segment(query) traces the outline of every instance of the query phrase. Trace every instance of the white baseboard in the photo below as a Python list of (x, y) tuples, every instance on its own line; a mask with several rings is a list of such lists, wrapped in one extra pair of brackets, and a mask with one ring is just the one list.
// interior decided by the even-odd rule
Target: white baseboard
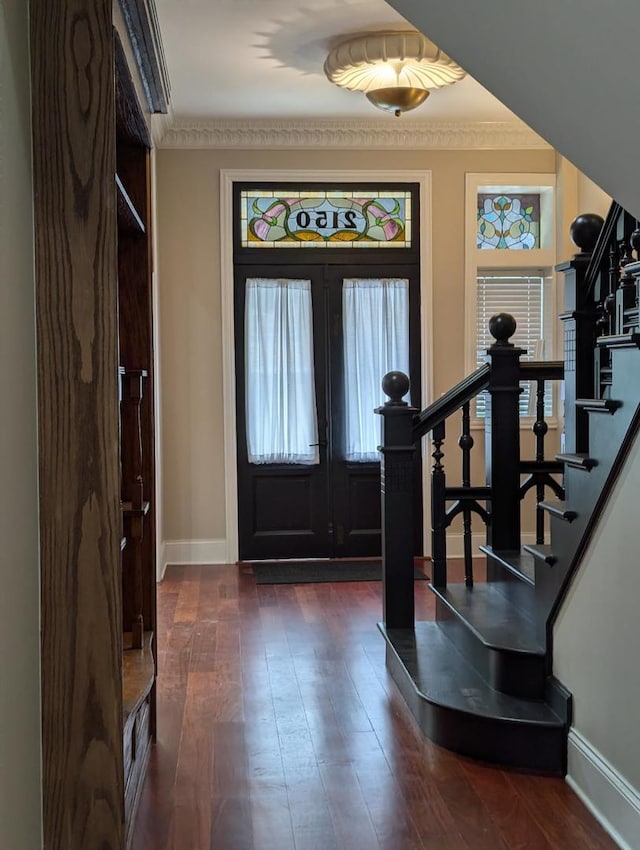
[(167, 565), (211, 565), (228, 563), (228, 548), (226, 539), (198, 539), (194, 540), (168, 540), (163, 542), (158, 564), (162, 565), (159, 579), (163, 578)]
[[(230, 557), (228, 542), (224, 539), (196, 539), (194, 540), (166, 540), (159, 546), (157, 555), (158, 573), (158, 581), (162, 581), (167, 565), (208, 565), (229, 563), (236, 559)], [(464, 554), (463, 533), (447, 534), (447, 557), (452, 559), (463, 558)], [(472, 551), (474, 557), (482, 556), (478, 547), (486, 542), (486, 537), (484, 533), (472, 534)], [(522, 543), (535, 543), (535, 533), (522, 533)]]
[(578, 731), (572, 728), (569, 733), (568, 746), (568, 767), (567, 782), (622, 850), (640, 850), (640, 794)]
[[(464, 557), (464, 538), (462, 533), (447, 533), (447, 558), (456, 559)], [(482, 532), (472, 534), (472, 553), (473, 557), (483, 557), (483, 553), (479, 552), (479, 546), (486, 544), (486, 534)], [(521, 535), (522, 544), (535, 544), (535, 532), (528, 533), (524, 532)]]

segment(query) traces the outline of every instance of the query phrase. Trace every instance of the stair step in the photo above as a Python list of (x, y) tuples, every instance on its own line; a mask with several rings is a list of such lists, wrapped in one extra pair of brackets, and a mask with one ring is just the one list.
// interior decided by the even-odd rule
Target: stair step
[(431, 588), (436, 596), (436, 619), (458, 650), (492, 688), (515, 696), (536, 699), (543, 699), (546, 673), (544, 646), (537, 640), (534, 616), (535, 590), (529, 585), (519, 585), (528, 598), (524, 602), (528, 610), (514, 605), (513, 600), (501, 592), (500, 581), (488, 584), (480, 583), (469, 588), (462, 584), (449, 585), (446, 589)]
[(557, 454), (556, 459), (573, 468), (580, 469), (588, 472), (598, 464), (597, 460), (588, 456), (586, 453), (577, 453), (575, 454), (568, 453), (564, 454)]
[(482, 545), (478, 548), (491, 559), (499, 564), (517, 578), (526, 583), (533, 585), (535, 578), (535, 571), (533, 559), (531, 555), (523, 550), (515, 551), (509, 551), (495, 550), (490, 546)]
[(545, 511), (551, 515), (570, 523), (577, 518), (578, 515), (576, 511), (566, 507), (566, 502), (562, 500), (550, 500), (552, 499), (538, 502), (538, 508)]
[(542, 561), (552, 567), (557, 562), (558, 558), (554, 553), (551, 546), (545, 545), (537, 545), (525, 545), (524, 548), (528, 552), (537, 560)]
[(431, 588), (438, 598), (453, 612), (464, 620), (469, 627), (486, 646), (510, 652), (525, 653), (545, 653), (536, 637), (533, 608), (535, 601), (534, 589), (529, 587), (531, 610), (516, 609), (508, 603), (493, 583), (489, 584), (477, 583), (471, 589), (462, 584), (453, 584), (444, 589)]
[(630, 332), (621, 334), (601, 336), (597, 338), (596, 342), (598, 347), (615, 348), (640, 348), (640, 334), (636, 332)]
[(608, 413), (612, 415), (622, 406), (622, 401), (605, 398), (600, 399), (576, 399), (575, 404), (577, 408), (591, 412)]
[(475, 669), (457, 650), (439, 622), (417, 622), (414, 630), (387, 630), (381, 623), (379, 627), (386, 641), (386, 665), (424, 733), (439, 745), (467, 756), (513, 768), (562, 774), (565, 770), (567, 722), (543, 700), (528, 700), (505, 694), (489, 686)]

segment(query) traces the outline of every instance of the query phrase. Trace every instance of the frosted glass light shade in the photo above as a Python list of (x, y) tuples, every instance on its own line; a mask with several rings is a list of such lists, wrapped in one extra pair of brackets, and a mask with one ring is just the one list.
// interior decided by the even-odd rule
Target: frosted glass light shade
[(449, 85), (463, 78), (466, 72), (427, 38), (418, 32), (378, 32), (344, 41), (332, 49), (324, 63), (324, 71), (329, 80), (337, 85), (352, 91), (361, 91), (365, 93), (396, 87), (428, 90)]

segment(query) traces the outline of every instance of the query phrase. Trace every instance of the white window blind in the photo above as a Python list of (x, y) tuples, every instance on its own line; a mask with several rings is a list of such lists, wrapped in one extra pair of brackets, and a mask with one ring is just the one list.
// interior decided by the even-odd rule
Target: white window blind
[[(495, 342), (489, 331), (489, 320), (495, 314), (505, 312), (513, 315), (517, 324), (516, 332), (510, 340), (514, 345), (527, 350), (521, 360), (544, 360), (546, 353), (551, 351), (550, 301), (548, 297), (550, 285), (550, 276), (542, 270), (500, 270), (479, 271), (477, 278), (477, 305), (476, 316), (477, 364), (482, 365), (486, 360), (487, 349)], [(528, 382), (522, 385), (523, 389), (519, 399), (520, 416), (535, 416), (535, 387)], [(552, 386), (548, 381), (545, 390), (545, 416), (552, 416)], [(483, 419), (486, 409), (486, 396), (483, 392), (476, 400), (476, 416)]]

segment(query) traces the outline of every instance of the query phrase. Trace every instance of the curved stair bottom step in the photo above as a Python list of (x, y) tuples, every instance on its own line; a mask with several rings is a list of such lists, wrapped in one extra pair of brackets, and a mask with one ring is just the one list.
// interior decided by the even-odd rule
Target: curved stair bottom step
[[(546, 659), (544, 651), (535, 638), (535, 624), (516, 609), (509, 598), (502, 595), (499, 588), (495, 585), (475, 585), (472, 590), (462, 585), (449, 585), (446, 590), (432, 589), (436, 596), (436, 623), (458, 652), (495, 691), (530, 700), (544, 700), (546, 685)], [(533, 588), (522, 587), (529, 592)]]
[(493, 690), (460, 654), (435, 621), (416, 623), (415, 630), (387, 630), (382, 623), (378, 625), (386, 641), (386, 664), (392, 677), (425, 735), (437, 744), (465, 756), (511, 768), (547, 774), (565, 775), (568, 725), (546, 702), (515, 697)]

